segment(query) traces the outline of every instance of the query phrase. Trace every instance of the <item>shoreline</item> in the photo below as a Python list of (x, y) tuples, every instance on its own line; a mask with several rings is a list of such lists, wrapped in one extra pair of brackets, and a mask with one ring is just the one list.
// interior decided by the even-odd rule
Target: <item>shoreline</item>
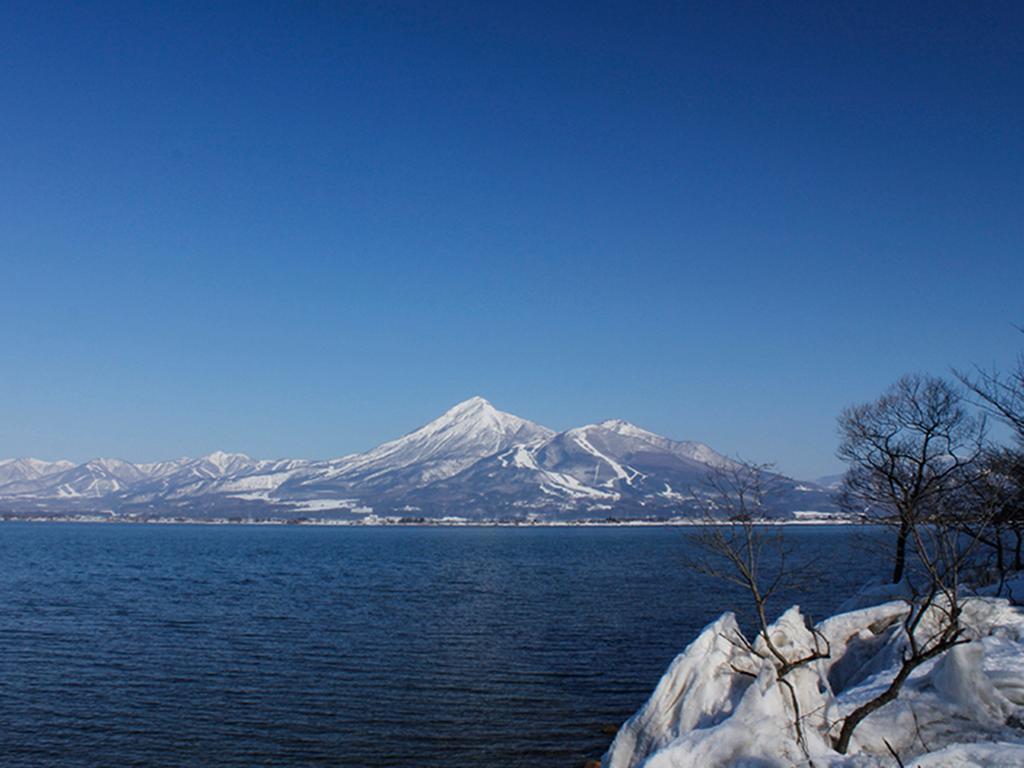
[[(388, 528), (398, 527), (419, 528), (604, 528), (679, 528), (735, 525), (734, 521), (673, 520), (633, 520), (611, 521), (604, 520), (552, 521), (463, 520), (445, 519), (418, 521), (379, 518), (371, 520), (294, 519), (160, 518), (136, 519), (104, 516), (9, 516), (0, 518), (0, 523), (80, 523), (87, 524), (251, 526), (278, 526)], [(758, 526), (805, 527), (869, 525), (859, 520), (838, 518), (834, 519), (760, 520), (753, 522)]]

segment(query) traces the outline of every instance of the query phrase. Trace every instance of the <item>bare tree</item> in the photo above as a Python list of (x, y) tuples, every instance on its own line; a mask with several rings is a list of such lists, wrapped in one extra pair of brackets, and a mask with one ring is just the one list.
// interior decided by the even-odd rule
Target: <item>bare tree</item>
[[(806, 564), (793, 562), (779, 526), (764, 526), (765, 499), (778, 479), (767, 466), (738, 462), (711, 472), (703, 493), (693, 493), (704, 508), (705, 524), (689, 537), (699, 553), (688, 562), (697, 571), (742, 587), (753, 599), (757, 628), (753, 642), (740, 634), (730, 640), (749, 653), (773, 664), (780, 684), (789, 691), (797, 743), (807, 752), (802, 726), (802, 716), (796, 689), (786, 677), (794, 670), (830, 655), (831, 650), (826, 636), (809, 626), (815, 644), (808, 654), (790, 657), (770, 633), (768, 602), (783, 591), (798, 588), (808, 573)], [(900, 629), (905, 642), (901, 663), (892, 681), (878, 696), (860, 705), (834, 724), (833, 747), (845, 755), (857, 728), (868, 716), (895, 700), (915, 669), (970, 639), (963, 621), (964, 601), (961, 586), (977, 551), (981, 538), (958, 526), (957, 515), (967, 481), (941, 483), (922, 500), (906, 532), (906, 582), (911, 594)], [(984, 530), (998, 509), (993, 504), (976, 513), (977, 530)], [(945, 463), (966, 468), (963, 457), (949, 456)], [(751, 675), (752, 671), (733, 667), (736, 674)]]
[(945, 380), (931, 376), (909, 375), (901, 378), (874, 402), (848, 407), (840, 414), (838, 426), (841, 440), (837, 456), (849, 464), (840, 495), (840, 503), (848, 511), (859, 513), (869, 519), (895, 525), (897, 529), (892, 581), (899, 583), (905, 576), (908, 543), (917, 524), (925, 521), (939, 498), (969, 480), (971, 469), (982, 452), (985, 435), (984, 419), (975, 418), (967, 409), (959, 391)]
[(837, 752), (845, 755), (856, 728), (871, 714), (897, 698), (903, 686), (915, 669), (931, 659), (941, 656), (955, 646), (969, 641), (962, 618), (965, 598), (961, 594), (963, 575), (971, 562), (978, 544), (977, 537), (965, 536), (954, 527), (944, 523), (941, 517), (927, 525), (915, 525), (910, 528), (909, 538), (915, 563), (921, 566), (910, 580), (913, 596), (907, 600), (908, 608), (901, 627), (904, 639), (904, 648), (899, 669), (890, 684), (879, 695), (857, 707), (844, 718), (833, 743)]
[[(1012, 570), (1024, 570), (1022, 551), (1024, 543), (1024, 352), (1017, 356), (1015, 368), (1004, 373), (994, 369), (986, 370), (976, 365), (972, 372), (954, 371), (957, 378), (963, 384), (978, 406), (1011, 429), (1017, 444), (1016, 448), (1004, 447), (990, 452), (985, 461), (985, 482), (981, 488), (981, 498), (996, 506), (996, 512), (992, 519), (993, 536), (985, 541), (997, 549), (997, 566), (1001, 573), (1007, 568), (1002, 547), (1003, 533), (1012, 537)], [(1018, 328), (1023, 334), (1024, 328)]]
[(1024, 492), (1024, 451), (1006, 448), (993, 452), (987, 464), (989, 471), (989, 483), (995, 487), (993, 494), (995, 498), (992, 512), (994, 521), (1003, 529), (1012, 534), (1012, 570), (1019, 571), (1024, 570)]
[(972, 473), (971, 482), (958, 493), (948, 515), (949, 523), (991, 550), (997, 575), (1001, 584), (1008, 572), (1023, 570), (1022, 545), (1024, 541), (1024, 453), (1010, 448), (1001, 447), (989, 449), (978, 463), (977, 472)]
[[(688, 537), (698, 554), (688, 559), (688, 565), (697, 572), (739, 586), (751, 595), (757, 623), (755, 642), (741, 634), (729, 640), (753, 655), (769, 661), (774, 665), (778, 680), (789, 692), (794, 715), (794, 727), (798, 744), (806, 750), (801, 723), (800, 707), (795, 689), (785, 678), (793, 669), (831, 655), (828, 640), (813, 627), (808, 627), (814, 640), (814, 647), (806, 656), (788, 657), (777, 645), (769, 630), (768, 603), (777, 593), (799, 588), (810, 578), (809, 563), (794, 563), (780, 526), (764, 526), (766, 500), (780, 482), (779, 476), (770, 471), (770, 466), (737, 461), (709, 471), (704, 488), (692, 493), (702, 507), (704, 523)], [(751, 675), (751, 671), (733, 668), (738, 674)], [(764, 651), (758, 649), (757, 638), (762, 642)]]
[(1006, 506), (1005, 484), (993, 473), (992, 452), (985, 453), (985, 421), (969, 414), (959, 390), (940, 378), (906, 375), (875, 402), (843, 410), (839, 422), (842, 439), (839, 454), (851, 467), (844, 483), (842, 501), (847, 508), (857, 508), (898, 526), (893, 582), (905, 581), (911, 592), (902, 626), (904, 649), (898, 672), (883, 692), (852, 710), (843, 720), (833, 742), (837, 752), (846, 753), (855, 730), (866, 717), (895, 699), (915, 669), (969, 639), (962, 619), (964, 599), (961, 589), (965, 572), (976, 563), (978, 547)]
[[(954, 371), (955, 375), (974, 397), (978, 405), (991, 415), (1008, 425), (1014, 432), (1018, 442), (1024, 447), (1024, 352), (1017, 356), (1016, 367), (1007, 373), (1003, 373), (996, 370), (984, 370), (976, 365), (972, 372)], [(1024, 328), (1019, 328), (1023, 334)]]

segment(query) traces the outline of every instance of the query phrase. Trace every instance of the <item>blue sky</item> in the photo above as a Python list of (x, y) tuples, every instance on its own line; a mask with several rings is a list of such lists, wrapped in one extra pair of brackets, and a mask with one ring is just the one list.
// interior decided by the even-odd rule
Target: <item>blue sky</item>
[(559, 428), (620, 416), (677, 439), (697, 439), (804, 477), (835, 471), (835, 415), (845, 404), (873, 397), (902, 372), (1009, 363), (1022, 344), (1011, 324), (1024, 322), (1024, 16), (1020, 4), (787, 4), (785, 13), (764, 4), (438, 3), (30, 3), (4, 4), (0, 20), (0, 313), (4, 341), (0, 387), (0, 455), (148, 460), (227, 448), (261, 456), (328, 457), (359, 450), (407, 431), (468, 396), (482, 393), (499, 407)]

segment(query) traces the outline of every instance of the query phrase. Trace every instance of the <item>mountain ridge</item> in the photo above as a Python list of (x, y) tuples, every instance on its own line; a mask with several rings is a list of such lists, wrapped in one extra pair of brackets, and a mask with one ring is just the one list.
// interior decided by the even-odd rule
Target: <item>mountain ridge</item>
[[(210, 517), (214, 516), (284, 518), (314, 515), (343, 519), (375, 517), (553, 520), (620, 518), (657, 519), (692, 516), (701, 508), (697, 492), (710, 470), (733, 467), (735, 462), (701, 442), (670, 439), (621, 419), (610, 419), (557, 432), (537, 423), (500, 410), (481, 396), (461, 401), (430, 422), (367, 451), (324, 460), (250, 458), (247, 454), (218, 451), (199, 457), (135, 464), (120, 459), (98, 458), (79, 464), (21, 459), (0, 460), (0, 514), (14, 516), (29, 514), (57, 515), (99, 512), (115, 518)], [(827, 489), (775, 475), (780, 492), (769, 507), (770, 516), (785, 517), (807, 511), (830, 512), (835, 509)]]

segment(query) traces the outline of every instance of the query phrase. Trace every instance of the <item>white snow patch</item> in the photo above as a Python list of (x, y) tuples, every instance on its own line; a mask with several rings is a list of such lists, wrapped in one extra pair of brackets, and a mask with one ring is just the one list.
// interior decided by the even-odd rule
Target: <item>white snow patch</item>
[(633, 482), (640, 473), (636, 470), (630, 467), (631, 473), (627, 472), (623, 467), (613, 459), (602, 453), (593, 446), (586, 437), (582, 430), (572, 430), (573, 439), (579, 447), (599, 460), (607, 464), (611, 469), (615, 477), (603, 483), (607, 487), (613, 487), (615, 480), (622, 480), (631, 486)]

